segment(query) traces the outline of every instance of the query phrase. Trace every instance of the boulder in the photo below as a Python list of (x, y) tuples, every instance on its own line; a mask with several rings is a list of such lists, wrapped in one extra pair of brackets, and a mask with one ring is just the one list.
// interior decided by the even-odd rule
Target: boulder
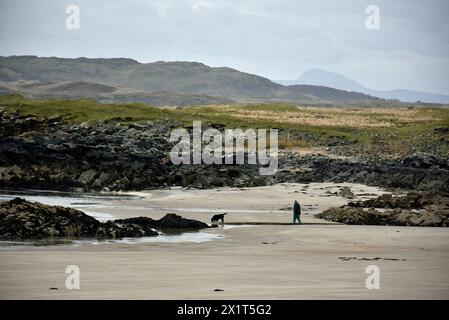
[(152, 236), (156, 236), (159, 234), (155, 231), (151, 230), (145, 230), (139, 227), (138, 225), (132, 224), (119, 225), (112, 221), (108, 221), (101, 224), (97, 230), (95, 236), (100, 239), (115, 239), (127, 237), (135, 237)]
[(354, 198), (354, 194), (349, 187), (344, 187), (336, 194), (339, 196), (351, 199)]
[(434, 128), (434, 132), (443, 133), (449, 133), (449, 127), (447, 126), (439, 126)]
[(152, 235), (155, 233), (157, 234), (157, 232), (153, 230), (158, 227), (157, 226), (157, 221), (147, 217), (132, 217), (134, 218), (120, 219), (115, 220), (113, 221), (123, 227), (132, 226), (136, 226), (143, 230), (145, 236)]
[(155, 220), (147, 217), (139, 217), (124, 219), (115, 220), (114, 222), (123, 225), (133, 224), (138, 226), (144, 230), (161, 229), (193, 229), (210, 228), (207, 224), (200, 221), (191, 219), (187, 219), (175, 214), (169, 213), (159, 220)]
[(95, 170), (92, 169), (82, 172), (78, 179), (78, 182), (83, 185), (87, 185), (94, 180), (94, 176), (95, 177), (97, 173)]
[(9, 239), (19, 238), (23, 239), (30, 238), (38, 238), (51, 236), (72, 237), (93, 237), (101, 223), (94, 218), (89, 216), (78, 210), (56, 206), (50, 206), (38, 203), (32, 203), (20, 198), (16, 198), (10, 201), (0, 203), (0, 238)]
[(431, 167), (439, 164), (439, 160), (435, 155), (424, 153), (415, 153), (405, 157), (402, 161), (402, 164), (406, 166), (418, 168), (429, 168)]
[(183, 228), (190, 229), (206, 228), (210, 227), (207, 224), (197, 220), (189, 219), (184, 218), (178, 215), (169, 213), (164, 216), (164, 217), (157, 221), (157, 227), (161, 229)]

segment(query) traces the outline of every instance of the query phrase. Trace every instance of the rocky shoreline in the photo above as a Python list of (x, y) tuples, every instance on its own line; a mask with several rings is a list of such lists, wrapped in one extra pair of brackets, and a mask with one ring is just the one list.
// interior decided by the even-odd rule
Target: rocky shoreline
[(58, 206), (51, 206), (35, 202), (30, 202), (20, 198), (16, 198), (12, 200), (4, 202), (0, 202), (0, 240), (17, 240), (51, 238), (70, 238), (74, 239), (85, 238), (110, 239), (118, 239), (128, 237), (151, 237), (160, 235), (157, 230), (175, 229), (180, 230), (196, 230), (210, 227), (206, 224), (196, 220), (186, 219), (174, 214), (167, 214), (162, 218), (158, 220), (144, 217), (101, 222), (79, 210)]
[(432, 154), (420, 153), (411, 154), (401, 158), (388, 159), (377, 156), (367, 156), (355, 155), (343, 158), (334, 158), (323, 156), (310, 155), (300, 156), (289, 153), (280, 158), (280, 170), (276, 176), (276, 180), (280, 182), (333, 182), (337, 183), (348, 182), (377, 186), (393, 190), (408, 190), (438, 192), (449, 192), (449, 159)]
[(437, 194), (426, 192), (410, 192), (402, 196), (393, 196), (390, 194), (385, 194), (375, 199), (351, 203), (347, 205), (336, 208), (330, 208), (317, 215), (315, 217), (331, 221), (354, 225), (383, 225), (406, 226), (448, 227), (449, 227), (449, 194)]
[(432, 154), (417, 153), (398, 159), (386, 159), (376, 156), (364, 156), (356, 155), (344, 158), (334, 158), (324, 155), (315, 154), (302, 156), (291, 152), (279, 152), (279, 170), (275, 176), (260, 176), (257, 165), (172, 165), (168, 153), (173, 145), (169, 140), (171, 130), (180, 127), (181, 123), (167, 122), (149, 122), (142, 124), (131, 123), (133, 119), (117, 119), (108, 122), (86, 123), (67, 123), (57, 117), (40, 119), (36, 117), (16, 114), (7, 114), (0, 110), (0, 189), (34, 189), (85, 192), (100, 191), (138, 190), (176, 186), (190, 187), (199, 189), (228, 186), (233, 187), (247, 187), (267, 185), (283, 182), (353, 182), (393, 189), (440, 192), (449, 192), (449, 159)]

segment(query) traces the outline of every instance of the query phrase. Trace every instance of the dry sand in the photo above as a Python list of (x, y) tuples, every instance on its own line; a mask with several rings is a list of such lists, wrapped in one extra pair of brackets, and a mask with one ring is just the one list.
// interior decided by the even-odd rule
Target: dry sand
[[(0, 299), (77, 299), (81, 298), (166, 299), (296, 299), (332, 298), (341, 299), (402, 299), (421, 298), (449, 299), (449, 228), (437, 228), (328, 225), (324, 221), (313, 218), (313, 214), (325, 208), (346, 203), (346, 199), (336, 196), (324, 196), (327, 191), (335, 192), (343, 185), (349, 185), (356, 194), (380, 194), (380, 189), (360, 185), (334, 184), (288, 184), (268, 187), (238, 189), (188, 190), (168, 190), (143, 193), (144, 199), (115, 203), (118, 208), (106, 207), (97, 210), (119, 217), (126, 217), (143, 215), (157, 218), (170, 211), (183, 216), (208, 221), (212, 213), (227, 211), (226, 228), (209, 229), (207, 233), (219, 235), (220, 239), (200, 243), (188, 242), (108, 243), (37, 247), (2, 247), (0, 251)], [(291, 212), (278, 209), (290, 206), (293, 199), (299, 199), (303, 205), (303, 225), (268, 225), (232, 226), (232, 222), (269, 222), (288, 223), (291, 219)], [(69, 290), (65, 288), (66, 265), (79, 265), (81, 272), (81, 289)], [(380, 290), (369, 290), (365, 288), (366, 268), (369, 264), (380, 267)], [(339, 257), (399, 259), (395, 260), (344, 260)]]

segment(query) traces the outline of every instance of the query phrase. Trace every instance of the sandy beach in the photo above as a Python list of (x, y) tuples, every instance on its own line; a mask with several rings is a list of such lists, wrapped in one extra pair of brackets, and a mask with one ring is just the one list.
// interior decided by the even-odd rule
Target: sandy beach
[[(207, 222), (214, 213), (228, 212), (225, 226), (201, 231), (215, 236), (198, 241), (170, 241), (128, 242), (124, 241), (94, 242), (85, 241), (67, 245), (39, 246), (21, 245), (0, 247), (0, 299), (153, 299), (432, 299), (449, 299), (449, 230), (445, 228), (367, 226), (351, 226), (334, 224), (314, 218), (314, 214), (329, 207), (347, 203), (348, 199), (332, 194), (345, 186), (350, 186), (357, 200), (376, 196), (385, 192), (377, 188), (351, 184), (312, 183), (308, 184), (286, 184), (254, 188), (234, 189), (228, 188), (204, 190), (159, 190), (137, 193), (141, 198), (126, 200), (113, 200), (106, 205), (86, 209), (118, 218), (140, 216), (159, 218), (169, 212)], [(78, 265), (81, 273), (81, 286), (79, 290), (68, 290), (65, 286), (67, 265)], [(370, 264), (380, 268), (380, 290), (368, 290), (364, 284), (368, 275), (365, 271)], [(290, 207), (295, 198), (303, 205), (302, 225), (289, 225), (292, 210), (280, 210)]]

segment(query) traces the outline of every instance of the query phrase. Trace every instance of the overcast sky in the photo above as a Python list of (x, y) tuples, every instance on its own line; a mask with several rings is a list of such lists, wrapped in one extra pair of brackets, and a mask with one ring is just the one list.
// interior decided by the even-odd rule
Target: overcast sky
[[(141, 62), (166, 61), (199, 61), (211, 66), (225, 66), (275, 79), (296, 79), (304, 72), (312, 68), (319, 68), (343, 74), (372, 89), (388, 89), (403, 88), (449, 94), (449, 1), (443, 0), (366, 0), (303, 1), (292, 0), (94, 0), (0, 0), (0, 55), (30, 55), (68, 57), (129, 57)], [(67, 30), (65, 7), (71, 4), (77, 5), (80, 10), (80, 30)], [(367, 16), (366, 7), (370, 4), (377, 5), (380, 11), (380, 30), (368, 30), (365, 24)]]

